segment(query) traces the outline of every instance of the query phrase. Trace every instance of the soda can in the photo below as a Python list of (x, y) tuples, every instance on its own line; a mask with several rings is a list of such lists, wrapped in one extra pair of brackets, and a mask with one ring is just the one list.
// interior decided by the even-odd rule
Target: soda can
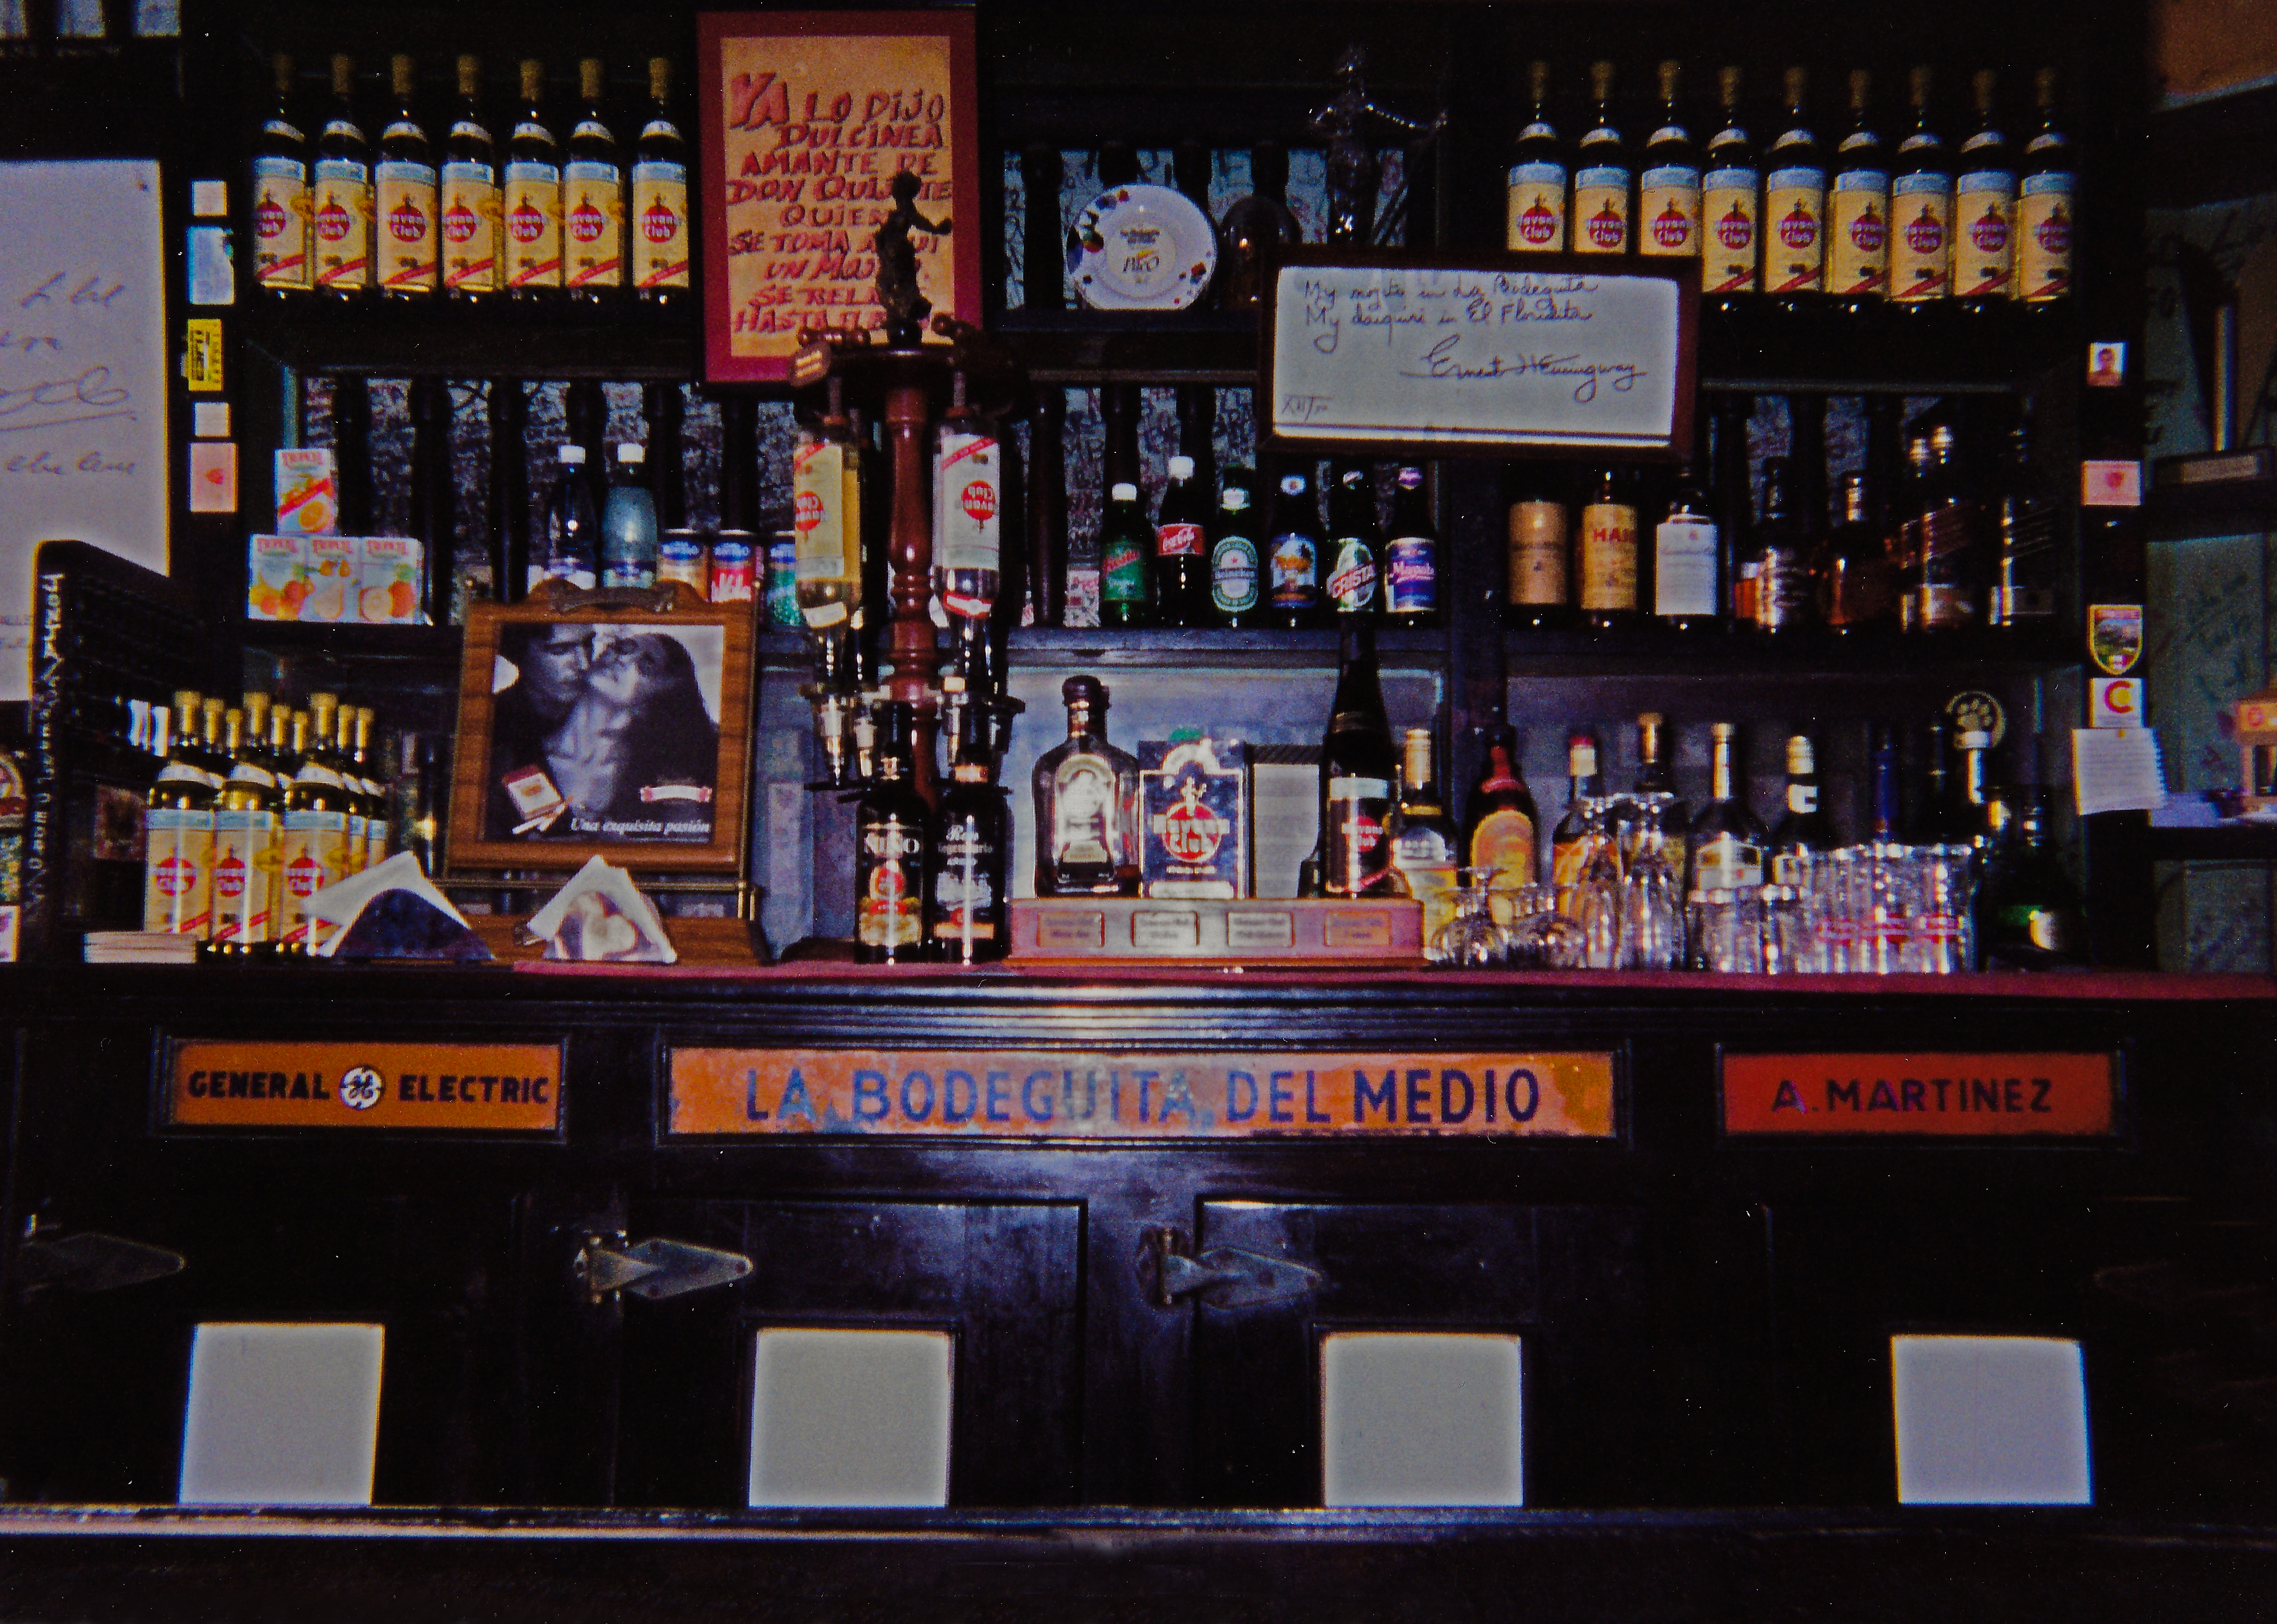
[(753, 596), (754, 537), (749, 530), (726, 529), (720, 531), (712, 545), (710, 600), (716, 603), (750, 602)]
[(769, 624), (796, 628), (804, 624), (796, 598), (796, 543), (794, 533), (787, 532), (769, 542), (765, 583), (766, 621)]
[(710, 572), (705, 545), (699, 533), (688, 528), (665, 530), (659, 538), (657, 575), (659, 581), (676, 581), (689, 585), (701, 599), (709, 595)]

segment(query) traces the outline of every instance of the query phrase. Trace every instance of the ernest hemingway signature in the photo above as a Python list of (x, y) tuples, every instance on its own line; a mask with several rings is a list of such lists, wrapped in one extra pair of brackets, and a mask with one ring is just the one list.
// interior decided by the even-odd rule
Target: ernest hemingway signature
[(1449, 334), (1428, 348), (1420, 358), (1424, 370), (1403, 369), (1402, 376), (1419, 378), (1458, 380), (1515, 378), (1529, 375), (1578, 378), (1573, 395), (1577, 403), (1589, 404), (1596, 398), (1600, 379), (1607, 381), (1614, 393), (1627, 393), (1647, 372), (1636, 363), (1587, 362), (1577, 355), (1525, 355), (1509, 359), (1497, 355), (1481, 362), (1458, 359), (1455, 354), (1463, 335)]

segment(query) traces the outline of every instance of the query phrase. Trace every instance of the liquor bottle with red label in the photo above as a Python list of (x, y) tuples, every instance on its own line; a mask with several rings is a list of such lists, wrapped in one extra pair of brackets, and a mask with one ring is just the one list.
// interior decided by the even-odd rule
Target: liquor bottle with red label
[(1827, 290), (1846, 315), (1858, 316), (1880, 308), (1886, 297), (1889, 285), (1891, 195), (1887, 154), (1882, 139), (1870, 121), (1870, 73), (1857, 69), (1848, 76), (1852, 126), (1837, 147), (1828, 209)]
[(1406, 886), (1395, 864), (1390, 827), (1400, 767), (1382, 699), (1372, 625), (1359, 615), (1343, 616), (1340, 671), (1322, 744), (1321, 775), (1323, 890), (1330, 896), (1396, 896), (1406, 894)]
[(391, 82), (398, 107), (383, 131), (376, 169), (377, 285), (383, 294), (400, 298), (423, 298), (434, 294), (439, 285), (438, 179), (429, 139), (417, 117), (415, 62), (410, 56), (399, 54), (391, 59)]
[(1466, 811), (1465, 857), (1475, 884), (1490, 885), (1495, 891), (1508, 892), (1537, 882), (1539, 812), (1525, 780), (1514, 728), (1498, 724), (1489, 730), (1479, 779), (1473, 789)]
[(331, 61), (334, 108), (318, 137), (312, 195), (314, 252), (313, 286), (320, 292), (341, 299), (359, 298), (371, 286), (374, 201), (370, 146), (354, 112), (354, 66), (353, 57), (336, 54)]
[(563, 284), (575, 300), (605, 301), (621, 295), (626, 283), (625, 173), (617, 142), (605, 116), (603, 63), (589, 57), (579, 63), (583, 107), (568, 142), (562, 179)]
[(913, 707), (905, 701), (894, 701), (877, 706), (873, 772), (856, 810), (856, 961), (872, 964), (906, 964), (918, 961), (925, 952), (925, 865), (929, 811), (916, 789), (912, 746), (915, 721)]
[(273, 913), (284, 806), (282, 794), (263, 744), (255, 742), (244, 711), (231, 707), (225, 714), (224, 746), (232, 759), (231, 769), (215, 799), (210, 949), (217, 957), (238, 958), (273, 956)]
[(1945, 142), (1930, 121), (1931, 70), (1917, 65), (1909, 73), (1909, 100), (1913, 126), (1900, 143), (1892, 182), (1890, 297), (1901, 309), (1918, 313), (1938, 308), (1951, 294), (1954, 199), (1952, 164)]
[(1590, 95), (1595, 109), (1592, 126), (1581, 138), (1577, 149), (1570, 210), (1572, 251), (1577, 254), (1618, 255), (1631, 253), (1634, 172), (1625, 138), (1614, 121), (1612, 103), (1614, 64), (1601, 59), (1590, 66)]
[(1527, 95), (1531, 111), (1516, 140), (1506, 180), (1506, 248), (1518, 254), (1564, 253), (1567, 247), (1567, 206), (1569, 172), (1564, 144), (1550, 118), (1548, 103), (1549, 63), (1535, 59), (1527, 67)]
[(1764, 266), (1764, 288), (1792, 309), (1815, 309), (1824, 286), (1827, 172), (1821, 146), (1808, 119), (1808, 70), (1799, 65), (1786, 69), (1784, 88), (1788, 122), (1767, 153), (1764, 210), (1767, 236)]
[(1639, 253), (1647, 257), (1694, 258), (1701, 255), (1702, 174), (1695, 142), (1682, 121), (1679, 103), (1680, 64), (1671, 59), (1658, 65), (1658, 80), (1663, 107), (1660, 124), (1647, 140), (1643, 152), (1637, 213)]
[(1169, 480), (1161, 496), (1154, 529), (1154, 578), (1155, 624), (1169, 627), (1197, 627), (1213, 623), (1208, 501), (1196, 481), (1194, 459), (1177, 454), (1168, 461)]
[(1637, 621), (1639, 611), (1639, 515), (1626, 476), (1609, 467), (1599, 473), (1590, 501), (1581, 510), (1577, 553), (1578, 604), (1588, 626), (1600, 630), (1626, 628)]
[(670, 111), (670, 59), (659, 56), (649, 60), (651, 109), (636, 143), (631, 167), (631, 285), (641, 301), (660, 307), (677, 307), (688, 298), (693, 255), (691, 220), (689, 205), (687, 143)]
[(1737, 300), (1759, 291), (1762, 231), (1761, 172), (1754, 142), (1740, 121), (1741, 69), (1726, 65), (1718, 78), (1722, 126), (1709, 142), (1702, 186), (1702, 295), (1710, 308), (1729, 311)]
[(251, 167), (251, 238), (255, 248), (255, 284), (264, 294), (278, 295), (303, 292), (312, 286), (311, 234), (312, 201), (308, 139), (294, 120), (293, 106), (293, 64), (292, 57), (279, 53), (270, 59), (278, 101), (259, 132)]
[(541, 301), (559, 296), (563, 286), (562, 180), (559, 143), (544, 118), (544, 65), (534, 57), (519, 64), (522, 106), (508, 142), (503, 202), (504, 285), (516, 301)]
[(2055, 124), (2056, 84), (2054, 69), (2043, 67), (2035, 77), (2038, 126), (2026, 146), (2015, 215), (2015, 269), (2011, 288), (2014, 297), (2035, 309), (2045, 309), (2068, 298), (2073, 290), (2072, 262), (2077, 208), (2075, 162), (2067, 138)]
[(1971, 84), (1978, 126), (1962, 144), (1955, 187), (1955, 238), (1953, 265), (1953, 293), (1964, 309), (1981, 314), (2001, 309), (2009, 299), (2014, 281), (2017, 180), (2014, 158), (2008, 140), (1999, 128), (1996, 105), (1997, 76), (1989, 69), (1976, 73)]
[(284, 787), (285, 810), (277, 910), (278, 949), (285, 956), (308, 956), (322, 945), (324, 928), (308, 910), (315, 894), (351, 873), (349, 835), (355, 798), (346, 787), (327, 741), (334, 727), (338, 698), (327, 692), (310, 695), (310, 710), (293, 712), (289, 749), (298, 759), (290, 783)]
[(458, 301), (479, 301), (495, 294), (502, 287), (501, 200), (495, 141), (483, 118), (480, 103), (480, 59), (473, 55), (461, 55), (455, 63), (461, 104), (446, 141), (441, 187), (442, 286), (446, 294)]

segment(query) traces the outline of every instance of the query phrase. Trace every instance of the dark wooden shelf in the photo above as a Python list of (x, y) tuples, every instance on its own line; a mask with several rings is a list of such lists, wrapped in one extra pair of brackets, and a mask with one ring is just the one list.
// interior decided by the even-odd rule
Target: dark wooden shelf
[(1738, 630), (1680, 635), (1649, 627), (1618, 631), (1508, 629), (1504, 633), (1507, 665), (1513, 675), (1635, 674), (1758, 675), (1796, 680), (1816, 675), (1914, 680), (1925, 675), (2014, 675), (2075, 664), (2078, 659), (2060, 638), (2007, 637), (1984, 631), (1928, 638), (1890, 636), (1853, 641), (1800, 633), (1793, 641), (1778, 641)]
[(495, 300), (476, 308), (435, 301), (413, 302), (370, 298), (346, 304), (307, 297), (255, 304), (242, 319), (249, 342), (284, 365), (306, 373), (390, 377), (498, 377), (685, 381), (697, 376), (699, 332), (692, 312), (662, 312), (636, 304), (522, 306)]
[(2151, 827), (2144, 836), (2149, 855), (2153, 861), (2216, 861), (2277, 863), (2277, 825), (2235, 823), (2208, 827)]
[(2146, 495), (2145, 515), (2151, 536), (2161, 540), (2266, 530), (2277, 524), (2277, 479), (2252, 479), (2154, 487)]
[(240, 623), (240, 645), (278, 652), (312, 652), (345, 660), (398, 660), (455, 665), (459, 662), (463, 631), (458, 626), (386, 626), (355, 623), (248, 621)]

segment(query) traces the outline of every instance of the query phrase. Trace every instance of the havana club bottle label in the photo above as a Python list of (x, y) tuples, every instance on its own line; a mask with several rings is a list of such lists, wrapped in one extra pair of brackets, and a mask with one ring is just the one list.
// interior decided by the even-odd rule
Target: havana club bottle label
[(573, 161), (564, 166), (562, 195), (563, 284), (567, 288), (594, 290), (621, 288), (624, 280), (624, 206), (620, 172), (612, 164)]
[(254, 809), (221, 809), (216, 811), (211, 882), (212, 909), (211, 939), (219, 944), (257, 945), (272, 941), (274, 896), (278, 873), (279, 820), (275, 813)]
[(210, 919), (210, 868), (213, 858), (214, 813), (209, 808), (154, 807), (147, 813), (145, 909), (143, 928), (146, 932), (205, 935)]
[(633, 285), (638, 291), (683, 288), (689, 286), (691, 255), (687, 177), (684, 164), (660, 161), (636, 162), (631, 170), (631, 225)]
[(377, 228), (378, 286), (385, 291), (398, 293), (432, 293), (438, 286), (439, 268), (437, 173), (430, 165), (385, 160), (377, 166)]
[(321, 159), (316, 163), (311, 213), (314, 240), (314, 285), (320, 289), (347, 290), (369, 286), (371, 278), (372, 187), (369, 171), (362, 164), (347, 160)]
[(346, 876), (349, 871), (347, 814), (340, 811), (298, 810), (286, 812), (279, 866), (280, 881), (276, 900), (276, 940), (287, 946), (313, 949), (319, 944), (318, 926), (308, 911), (308, 902), (318, 891)]
[(1766, 245), (1765, 287), (1771, 294), (1812, 293), (1824, 287), (1825, 188), (1824, 172), (1812, 168), (1773, 170), (1766, 186), (1764, 213), (1769, 234)]
[(499, 248), (501, 202), (494, 171), (488, 164), (452, 163), (443, 165), (440, 226), (443, 285), (446, 290), (467, 293), (495, 292), (502, 286)]
[(1746, 294), (1759, 290), (1760, 209), (1757, 172), (1748, 168), (1714, 169), (1707, 174), (1702, 196), (1703, 292), (1710, 294)]
[(1890, 297), (1902, 302), (1916, 302), (1946, 296), (1951, 290), (1953, 194), (1944, 177), (1932, 172), (1900, 176), (1893, 187), (1891, 211), (1892, 225), (1890, 273)]
[(1573, 202), (1573, 251), (1578, 254), (1625, 254), (1629, 248), (1629, 171), (1614, 165), (1582, 167), (1576, 174)]
[(288, 157), (260, 157), (254, 160), (253, 229), (255, 277), (259, 286), (281, 290), (304, 290), (312, 285), (309, 250), (311, 198), (306, 167), (297, 159)]
[(1558, 253), (1565, 250), (1567, 172), (1564, 164), (1534, 162), (1513, 165), (1509, 173), (1506, 196), (1508, 208), (1506, 247), (1516, 253)]
[(1953, 264), (1953, 292), (1961, 297), (2006, 297), (2009, 293), (2014, 266), (2014, 177), (2009, 172), (1987, 170), (1969, 172), (1961, 177), (1955, 197), (1956, 231)]
[(550, 164), (510, 162), (506, 164), (503, 213), (506, 286), (510, 289), (559, 288), (562, 284), (561, 187), (559, 169)]
[(1852, 170), (1838, 175), (1830, 200), (1827, 290), (1840, 296), (1882, 295), (1888, 292), (1890, 256), (1890, 197), (1886, 173), (1876, 171)]
[(1687, 257), (1701, 253), (1701, 216), (1702, 194), (1699, 171), (1686, 165), (1667, 165), (1647, 168), (1641, 178), (1639, 209), (1639, 251), (1644, 256)]
[(2027, 302), (2045, 302), (2068, 295), (2072, 290), (2072, 251), (2075, 217), (2074, 177), (2068, 173), (2052, 172), (2030, 176), (2023, 181), (2015, 212), (2015, 271), (2013, 286), (2014, 296)]

